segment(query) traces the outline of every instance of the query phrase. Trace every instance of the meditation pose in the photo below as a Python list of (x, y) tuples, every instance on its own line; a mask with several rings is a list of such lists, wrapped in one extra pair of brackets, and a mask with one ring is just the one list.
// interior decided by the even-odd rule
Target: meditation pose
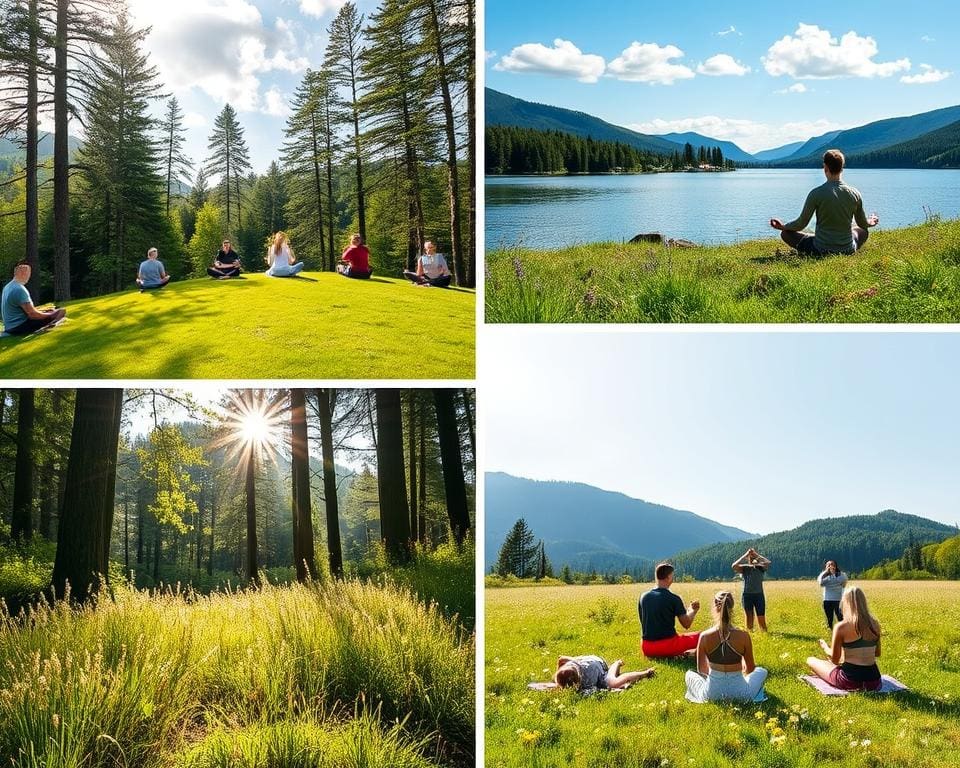
[(267, 266), (266, 275), (276, 277), (287, 277), (297, 275), (304, 267), (303, 262), (296, 262), (292, 249), (289, 245), (287, 235), (282, 231), (278, 231), (274, 237), (273, 243), (268, 249), (266, 259)]
[(26, 285), (30, 278), (32, 269), (28, 263), (20, 262), (14, 267), (13, 278), (3, 289), (0, 299), (0, 309), (5, 333), (12, 335), (26, 335), (59, 321), (66, 315), (66, 310), (61, 308), (48, 311), (39, 311), (34, 306)]
[(843, 617), (840, 607), (844, 587), (848, 580), (846, 574), (840, 570), (835, 560), (827, 560), (823, 570), (818, 577), (818, 583), (823, 589), (823, 608), (827, 621), (828, 629), (833, 630), (834, 615), (839, 622)]
[(147, 253), (147, 259), (141, 263), (138, 272), (138, 276), (136, 282), (141, 290), (145, 290), (161, 288), (169, 282), (170, 277), (165, 271), (163, 263), (158, 260), (158, 251), (155, 247), (149, 249)]
[(638, 607), (642, 631), (642, 652), (648, 658), (681, 656), (697, 647), (700, 632), (681, 634), (676, 633), (674, 619), (678, 620), (684, 629), (689, 629), (700, 607), (699, 601), (691, 601), (689, 609), (685, 607), (681, 598), (670, 591), (674, 576), (674, 567), (668, 563), (659, 563), (655, 570), (657, 587), (642, 594)]
[(858, 586), (846, 588), (841, 602), (843, 619), (834, 626), (831, 644), (827, 644), (822, 638), (819, 642), (828, 659), (809, 657), (807, 663), (813, 673), (833, 686), (843, 690), (859, 690), (876, 691), (882, 686), (881, 675), (875, 660), (881, 655), (881, 629), (879, 623), (869, 612), (865, 595)]
[(369, 263), (369, 252), (358, 233), (351, 236), (351, 245), (342, 253), (337, 269), (340, 274), (350, 278), (363, 279), (369, 278), (372, 273)]
[(406, 278), (419, 285), (447, 288), (451, 281), (451, 274), (443, 255), (437, 253), (435, 244), (431, 241), (425, 241), (424, 246), (425, 253), (418, 258), (416, 272), (406, 270), (402, 273)]
[[(777, 218), (770, 219), (770, 225), (781, 232), (781, 237), (786, 244), (796, 249), (798, 253), (819, 256), (833, 253), (852, 254), (864, 245), (868, 236), (868, 228), (879, 224), (879, 217), (875, 214), (865, 217), (860, 191), (845, 184), (841, 178), (844, 166), (844, 156), (839, 150), (831, 149), (823, 155), (823, 171), (828, 181), (809, 192), (800, 216), (792, 222), (784, 223)], [(816, 227), (813, 235), (803, 231), (816, 213)]]
[(608, 667), (603, 659), (593, 654), (573, 657), (559, 656), (557, 664), (557, 668), (553, 681), (559, 688), (574, 688), (580, 691), (592, 689), (616, 689), (625, 688), (636, 681), (654, 676), (654, 668), (638, 672), (622, 673), (623, 660), (618, 660)]
[(686, 671), (686, 699), (698, 703), (721, 700), (753, 700), (759, 693), (767, 676), (767, 670), (755, 665), (750, 633), (731, 625), (735, 599), (730, 591), (720, 591), (715, 595), (713, 609), (715, 625), (701, 633), (696, 651), (697, 671)]
[(742, 577), (743, 583), (743, 592), (742, 597), (748, 630), (753, 631), (755, 612), (759, 626), (763, 631), (767, 631), (765, 615), (765, 597), (763, 589), (763, 580), (766, 572), (771, 564), (770, 560), (762, 556), (751, 547), (748, 551), (732, 564), (732, 569)]
[(241, 270), (241, 266), (238, 254), (232, 248), (232, 243), (228, 240), (224, 240), (221, 249), (217, 255), (213, 266), (207, 269), (207, 273), (212, 277), (218, 279), (223, 279), (235, 277), (239, 277)]

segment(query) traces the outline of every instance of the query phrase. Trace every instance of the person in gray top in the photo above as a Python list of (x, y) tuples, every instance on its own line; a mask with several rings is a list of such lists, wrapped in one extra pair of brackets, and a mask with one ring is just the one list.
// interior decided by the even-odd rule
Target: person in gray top
[(138, 272), (137, 283), (141, 291), (149, 289), (161, 288), (169, 282), (170, 277), (165, 271), (164, 265), (158, 259), (158, 250), (155, 248), (150, 248), (147, 253), (147, 259), (141, 263)]
[[(776, 218), (770, 220), (771, 227), (780, 231), (782, 240), (802, 254), (820, 256), (832, 253), (852, 254), (862, 247), (868, 238), (868, 228), (878, 225), (879, 219), (875, 213), (865, 217), (861, 194), (857, 189), (844, 183), (841, 178), (845, 160), (841, 150), (831, 149), (823, 155), (823, 170), (827, 181), (809, 192), (800, 216), (795, 220), (785, 223)], [(803, 231), (810, 221), (816, 213), (816, 227), (813, 235)]]
[(823, 570), (818, 577), (818, 583), (823, 589), (823, 608), (827, 620), (828, 628), (832, 630), (834, 615), (839, 622), (843, 620), (840, 605), (844, 588), (848, 580), (846, 574), (841, 571), (835, 560), (827, 560)]
[(654, 669), (650, 668), (637, 672), (622, 672), (623, 660), (619, 659), (609, 666), (601, 657), (593, 655), (571, 657), (559, 656), (553, 682), (559, 688), (571, 687), (583, 691), (625, 688), (637, 681), (654, 675)]
[(754, 548), (750, 548), (732, 564), (732, 569), (743, 578), (743, 589), (742, 600), (746, 617), (747, 629), (753, 631), (754, 614), (756, 614), (757, 622), (761, 630), (768, 631), (765, 616), (765, 596), (763, 590), (763, 582), (765, 574), (771, 565), (771, 561), (757, 552)]

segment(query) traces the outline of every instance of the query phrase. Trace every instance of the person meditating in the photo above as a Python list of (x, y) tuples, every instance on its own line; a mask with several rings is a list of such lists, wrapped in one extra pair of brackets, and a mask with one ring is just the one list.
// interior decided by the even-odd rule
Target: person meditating
[(223, 240), (221, 248), (217, 255), (213, 266), (207, 269), (207, 273), (212, 277), (218, 279), (225, 279), (239, 276), (242, 270), (238, 254), (232, 248), (230, 240)]
[(165, 271), (163, 263), (158, 260), (158, 252), (157, 248), (153, 247), (147, 251), (147, 259), (140, 264), (136, 281), (141, 291), (146, 290), (160, 288), (164, 286), (170, 281), (170, 277)]
[(840, 608), (843, 590), (848, 580), (846, 574), (841, 571), (835, 560), (827, 560), (824, 569), (818, 576), (818, 583), (823, 589), (823, 608), (827, 621), (828, 629), (833, 630), (834, 615), (837, 621), (841, 621), (843, 617)]
[(369, 263), (369, 252), (358, 233), (351, 236), (351, 244), (343, 253), (337, 266), (337, 271), (344, 276), (357, 279), (368, 279), (372, 273)]
[(289, 245), (286, 233), (280, 230), (274, 237), (273, 244), (267, 248), (266, 263), (268, 264), (267, 275), (277, 277), (287, 277), (296, 275), (303, 270), (304, 266), (303, 262), (296, 262), (292, 249)]
[(766, 572), (771, 564), (770, 560), (762, 556), (751, 547), (748, 551), (732, 564), (732, 569), (742, 577), (743, 583), (742, 599), (746, 618), (747, 629), (753, 632), (754, 618), (756, 612), (757, 621), (761, 630), (767, 631), (765, 615), (765, 597), (763, 589), (763, 580)]
[(47, 311), (40, 311), (35, 308), (26, 286), (33, 270), (28, 262), (20, 262), (14, 266), (13, 278), (3, 289), (0, 295), (0, 311), (5, 333), (12, 335), (27, 335), (63, 319), (67, 310), (59, 308)]
[(638, 606), (642, 631), (642, 653), (649, 658), (681, 656), (697, 647), (700, 632), (678, 634), (675, 629), (674, 619), (678, 620), (684, 629), (689, 629), (700, 607), (699, 601), (692, 601), (689, 608), (685, 607), (681, 598), (670, 591), (674, 576), (674, 567), (668, 563), (660, 563), (655, 567), (656, 587), (642, 594)]
[(418, 258), (416, 272), (404, 270), (403, 274), (406, 278), (419, 285), (448, 288), (452, 277), (450, 271), (443, 255), (437, 253), (435, 244), (431, 241), (425, 241), (424, 246), (425, 253)]
[[(845, 160), (841, 150), (831, 149), (823, 155), (823, 171), (828, 181), (809, 192), (800, 216), (791, 222), (785, 223), (776, 218), (770, 219), (770, 226), (780, 231), (782, 240), (801, 254), (820, 256), (833, 253), (852, 254), (864, 245), (868, 237), (868, 228), (878, 225), (879, 219), (875, 213), (865, 217), (860, 191), (844, 183), (841, 178)], [(803, 231), (815, 213), (816, 217), (815, 235)]]
[(807, 663), (813, 673), (836, 688), (844, 690), (858, 690), (875, 691), (880, 689), (882, 682), (876, 660), (881, 654), (881, 625), (870, 613), (864, 592), (855, 586), (845, 589), (841, 602), (843, 619), (834, 626), (831, 645), (820, 639), (820, 645), (828, 659), (809, 657)]
[(768, 675), (767, 670), (755, 665), (751, 638), (749, 633), (732, 625), (732, 615), (734, 608), (734, 598), (732, 592), (724, 590), (715, 595), (713, 609), (715, 625), (701, 633), (696, 651), (697, 671), (690, 670), (686, 671), (686, 699), (696, 703), (721, 700), (736, 700), (751, 701), (758, 695)]
[(623, 660), (618, 660), (609, 666), (600, 656), (590, 655), (572, 657), (560, 656), (557, 663), (557, 669), (553, 678), (554, 684), (560, 688), (574, 688), (579, 691), (594, 689), (600, 690), (625, 688), (633, 683), (642, 679), (651, 677), (656, 673), (652, 667), (643, 671), (622, 673)]

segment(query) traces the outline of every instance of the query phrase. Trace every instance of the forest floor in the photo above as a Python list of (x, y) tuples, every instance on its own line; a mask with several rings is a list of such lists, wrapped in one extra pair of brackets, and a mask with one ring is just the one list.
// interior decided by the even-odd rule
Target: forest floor
[(407, 281), (374, 276), (370, 281), (350, 280), (326, 271), (288, 279), (276, 279), (253, 273), (238, 279), (218, 281), (207, 278), (172, 283), (162, 289), (140, 293), (136, 290), (67, 302), (67, 321), (60, 327), (24, 338), (0, 338), (0, 377), (31, 379), (250, 379), (273, 378), (384, 379), (471, 379), (475, 369), (475, 291), (418, 288)]
[(759, 240), (733, 245), (680, 248), (659, 245), (606, 243), (586, 244), (558, 250), (535, 250), (519, 247), (488, 251), (485, 290), (485, 321), (494, 323), (631, 322), (676, 323), (813, 322), (960, 322), (960, 220), (935, 220), (899, 230), (873, 231), (864, 249), (855, 255), (818, 258), (799, 257), (778, 239)]
[[(474, 766), (475, 745), (475, 645), (473, 632), (436, 602), (425, 602), (409, 590), (388, 580), (381, 583), (350, 581), (233, 592), (159, 594), (119, 587), (96, 605), (75, 611), (64, 605), (35, 609), (27, 621), (0, 615), (0, 763), (18, 768), (128, 765), (144, 768), (425, 768)], [(455, 581), (472, 597), (472, 562), (446, 564), (445, 581)]]
[[(819, 590), (812, 582), (766, 582), (768, 634), (756, 633), (753, 638), (756, 662), (769, 670), (766, 703), (691, 704), (684, 699), (684, 675), (693, 661), (648, 661), (640, 654), (637, 600), (648, 585), (578, 586), (487, 589), (485, 595), (485, 751), (487, 768), (568, 765), (577, 768), (671, 766), (710, 768), (747, 765), (771, 768), (880, 768), (945, 768), (955, 766), (960, 745), (960, 582), (877, 582), (860, 582), (883, 629), (881, 671), (902, 681), (911, 691), (884, 695), (822, 696), (796, 676), (806, 673), (805, 658), (822, 655), (816, 639), (828, 637)], [(609, 662), (623, 657), (625, 672), (654, 666), (656, 675), (621, 693), (584, 697), (572, 692), (537, 692), (526, 689), (527, 682), (551, 679), (559, 655), (599, 654)], [(707, 608), (723, 583), (676, 583), (672, 589), (688, 603), (697, 599)], [(703, 608), (692, 630), (709, 626), (709, 611)], [(734, 624), (744, 626), (738, 596)]]

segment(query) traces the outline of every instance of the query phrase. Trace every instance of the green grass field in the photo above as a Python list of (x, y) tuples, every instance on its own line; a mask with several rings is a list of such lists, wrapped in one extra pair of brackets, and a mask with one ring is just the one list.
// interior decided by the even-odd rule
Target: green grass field
[[(769, 700), (761, 704), (691, 704), (684, 699), (684, 672), (692, 667), (692, 661), (655, 661), (656, 676), (622, 693), (583, 697), (569, 691), (540, 693), (525, 689), (528, 681), (550, 679), (559, 655), (595, 653), (610, 661), (623, 657), (627, 671), (651, 666), (640, 654), (636, 603), (646, 585), (523, 587), (486, 590), (485, 673), (485, 751), (486, 766), (677, 767), (753, 766), (764, 768), (880, 768), (943, 768), (960, 765), (960, 582), (860, 582), (884, 631), (880, 669), (910, 686), (910, 693), (824, 697), (796, 677), (805, 670), (805, 657), (818, 654), (817, 637), (827, 637), (818, 587), (809, 582), (768, 582), (765, 587), (770, 635), (754, 635), (756, 662), (771, 671), (766, 686)], [(727, 585), (715, 583), (676, 584), (673, 589), (687, 602), (696, 598), (708, 607), (717, 589)], [(692, 628), (698, 630), (710, 625), (704, 608)], [(739, 601), (734, 623), (744, 625)]]
[(727, 323), (760, 322), (960, 322), (960, 220), (942, 221), (934, 219), (925, 224), (898, 230), (874, 231), (862, 252), (851, 256), (832, 256), (820, 259), (798, 258), (777, 238), (733, 245), (684, 249), (642, 244), (597, 243), (550, 251), (513, 248), (488, 252), (485, 291), (485, 321), (494, 323), (581, 322)]
[(475, 292), (418, 288), (402, 280), (375, 277), (368, 281), (350, 280), (332, 273), (309, 273), (297, 279), (269, 278), (262, 274), (249, 274), (240, 279), (219, 281), (206, 278), (172, 283), (162, 290), (140, 293), (134, 290), (66, 303), (68, 321), (59, 328), (27, 338), (0, 338), (0, 377), (68, 379), (104, 378), (211, 379), (309, 378), (380, 379), (470, 379), (475, 370)]
[(124, 587), (92, 609), (42, 608), (25, 621), (0, 615), (0, 763), (17, 768), (91, 768), (122, 766), (145, 768), (414, 768), (473, 766), (475, 721), (473, 636), (434, 605), (425, 604), (403, 588), (354, 582), (272, 588), (251, 592), (152, 596)]

